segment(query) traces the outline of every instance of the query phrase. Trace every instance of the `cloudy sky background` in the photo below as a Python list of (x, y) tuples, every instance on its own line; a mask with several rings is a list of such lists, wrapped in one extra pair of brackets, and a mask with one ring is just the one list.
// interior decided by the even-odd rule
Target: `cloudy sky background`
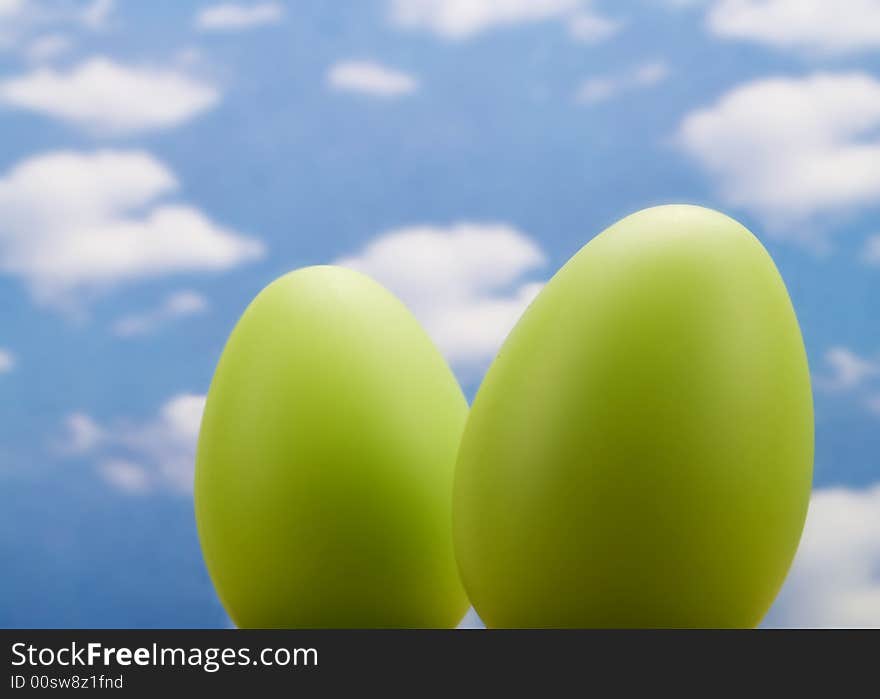
[(655, 0), (382, 0), (351, 2), (149, 3), (106, 0), (0, 0), (0, 489), (5, 495), (0, 514), (0, 626), (223, 626), (228, 624), (201, 563), (190, 500), (193, 452), (205, 392), (226, 337), (249, 300), (274, 277), (301, 265), (338, 262), (367, 271), (408, 302), (450, 360), (470, 398), (506, 331), (546, 279), (590, 238), (626, 214), (658, 203), (687, 202), (717, 207), (745, 222), (767, 246), (784, 276), (801, 321), (814, 379), (817, 427), (815, 489), (805, 535), (793, 572), (766, 623), (773, 626), (880, 625), (880, 0)]

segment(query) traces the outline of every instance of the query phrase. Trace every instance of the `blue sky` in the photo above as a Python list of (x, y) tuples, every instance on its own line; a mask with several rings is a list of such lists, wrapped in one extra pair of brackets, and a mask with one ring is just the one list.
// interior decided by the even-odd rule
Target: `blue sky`
[(816, 410), (815, 492), (802, 549), (768, 625), (880, 625), (880, 159), (880, 1), (744, 0), (593, 2), (574, 0), (385, 0), (344, 3), (309, 1), (248, 3), (0, 0), (0, 490), (0, 555), (7, 564), (0, 585), (0, 626), (225, 626), (228, 622), (204, 570), (193, 525), (190, 478), (202, 400), (226, 337), (247, 303), (269, 280), (307, 264), (340, 262), (372, 273), (408, 302), (448, 357), (470, 398), (504, 335), (541, 283), (600, 230), (640, 207), (684, 201), (722, 209), (747, 225), (766, 244), (784, 277), (802, 325), (814, 379)]

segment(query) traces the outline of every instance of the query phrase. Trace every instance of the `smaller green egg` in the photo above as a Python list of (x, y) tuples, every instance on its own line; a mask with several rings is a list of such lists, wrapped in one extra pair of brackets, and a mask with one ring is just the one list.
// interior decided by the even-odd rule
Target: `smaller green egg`
[(367, 627), (455, 627), (468, 607), (454, 560), (451, 527), (452, 482), (455, 458), (468, 409), (460, 389), (446, 362), (413, 316), (398, 299), (368, 277), (348, 269), (325, 266), (302, 269), (274, 281), (251, 303), (229, 337), (210, 387), (199, 437), (195, 482), (195, 511), (204, 559), (222, 603), (237, 626), (270, 628)]

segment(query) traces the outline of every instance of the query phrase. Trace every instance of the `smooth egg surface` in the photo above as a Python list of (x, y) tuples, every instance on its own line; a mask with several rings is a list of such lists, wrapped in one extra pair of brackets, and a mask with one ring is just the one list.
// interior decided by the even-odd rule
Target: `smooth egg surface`
[(464, 434), (455, 477), (453, 524), (457, 557), (465, 587), (477, 612), (489, 627), (754, 627), (763, 618), (780, 588), (796, 550), (808, 506), (813, 462), (813, 411), (808, 365), (799, 326), (783, 281), (767, 251), (746, 228), (723, 214), (695, 206), (664, 206), (641, 211), (618, 222), (588, 243), (553, 277), (517, 323), (488, 372), (476, 398)]
[(266, 287), (249, 306), (228, 339), (209, 391), (198, 446), (195, 481), (195, 511), (204, 559), (221, 601), (237, 626), (270, 628), (369, 627), (455, 627), (468, 607), (454, 560), (451, 526), (451, 500), (455, 457), (469, 409), (452, 372), (417, 321), (397, 298), (366, 276), (347, 269), (319, 265), (287, 274)]

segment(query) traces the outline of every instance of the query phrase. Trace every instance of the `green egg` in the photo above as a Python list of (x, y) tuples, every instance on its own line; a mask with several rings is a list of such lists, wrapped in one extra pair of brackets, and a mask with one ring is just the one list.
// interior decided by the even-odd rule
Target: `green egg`
[(796, 551), (808, 506), (813, 462), (813, 415), (808, 365), (798, 323), (782, 279), (762, 244), (739, 223), (717, 212), (693, 206), (665, 206), (641, 211), (613, 225), (580, 250), (548, 283), (512, 330), (478, 392), (463, 437), (455, 476), (453, 524), (457, 558), (466, 589), (477, 612), (489, 627), (754, 627), (774, 601)]
[(195, 511), (204, 560), (222, 603), (237, 626), (273, 628), (378, 627), (455, 627), (468, 607), (454, 559), (451, 526), (451, 500), (455, 459), (468, 408), (452, 372), (419, 324), (399, 300), (368, 277), (347, 269), (323, 266), (292, 272), (267, 286), (248, 307), (229, 338), (210, 387), (199, 437), (195, 481)]

